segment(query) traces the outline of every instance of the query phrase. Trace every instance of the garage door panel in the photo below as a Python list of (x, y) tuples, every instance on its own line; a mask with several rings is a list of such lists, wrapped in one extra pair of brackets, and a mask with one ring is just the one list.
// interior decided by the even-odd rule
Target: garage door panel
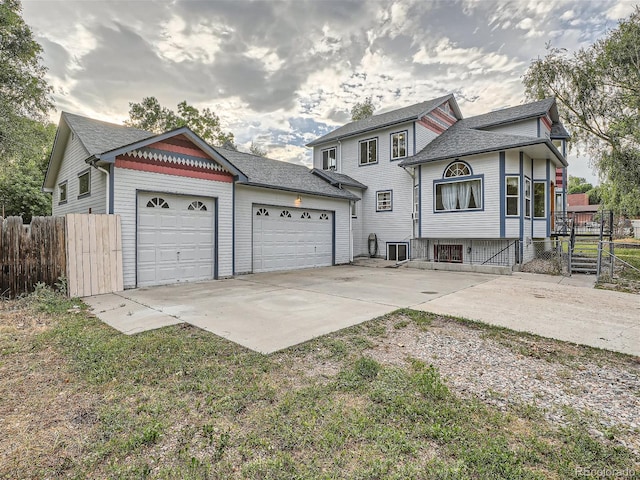
[[(137, 256), (138, 286), (142, 286), (211, 279), (214, 271), (214, 200), (205, 198), (154, 193), (140, 193), (138, 204), (138, 221)], [(189, 205), (196, 200), (205, 204), (206, 210), (200, 211), (189, 210)], [(157, 197), (165, 201), (169, 208), (162, 208), (157, 206), (147, 207), (148, 203), (155, 204), (151, 200)]]
[[(323, 266), (328, 266), (332, 264), (333, 246), (333, 223), (328, 220), (318, 220), (322, 214), (326, 215), (330, 220), (332, 212), (309, 211), (301, 209), (279, 207), (254, 206), (253, 213), (253, 272), (282, 270)], [(256, 215), (259, 209), (267, 209), (270, 213), (269, 217)], [(278, 216), (284, 210), (290, 211), (291, 217), (282, 217)]]

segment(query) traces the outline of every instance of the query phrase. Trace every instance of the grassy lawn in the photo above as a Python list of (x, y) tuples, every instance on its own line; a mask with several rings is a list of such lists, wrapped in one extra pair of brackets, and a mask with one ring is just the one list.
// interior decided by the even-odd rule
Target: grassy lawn
[[(638, 478), (638, 458), (625, 446), (592, 435), (579, 413), (565, 426), (550, 425), (531, 405), (503, 411), (475, 398), (464, 398), (452, 391), (435, 367), (410, 357), (403, 365), (375, 361), (369, 353), (380, 339), (405, 328), (430, 329), (433, 316), (411, 311), (398, 312), (269, 356), (254, 353), (204, 331), (179, 325), (133, 336), (121, 335), (88, 314), (82, 305), (43, 290), (30, 298), (0, 304), (0, 439), (0, 478), (119, 478), (380, 479), (539, 479), (606, 478), (596, 472), (618, 472), (619, 478)], [(564, 362), (569, 370), (579, 357), (636, 366), (637, 359), (580, 346), (565, 354), (560, 342), (549, 351), (556, 352), (549, 362)], [(531, 354), (522, 336), (506, 330), (476, 325), (488, 338), (525, 356)]]

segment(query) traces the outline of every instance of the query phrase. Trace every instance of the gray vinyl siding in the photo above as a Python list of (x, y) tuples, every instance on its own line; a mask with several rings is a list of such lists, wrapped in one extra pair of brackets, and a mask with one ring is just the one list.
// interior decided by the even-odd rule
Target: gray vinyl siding
[(429, 129), (422, 125), (417, 122), (414, 123), (416, 130), (416, 152), (420, 152), (424, 147), (436, 138), (438, 134)]
[[(538, 118), (522, 121), (498, 126), (490, 127), (483, 129), (489, 131), (509, 134), (536, 137), (538, 137)], [(541, 129), (540, 136), (544, 136), (543, 131), (544, 127), (541, 123)]]
[(155, 191), (163, 193), (182, 195), (194, 195), (218, 198), (218, 277), (232, 276), (232, 184), (228, 183), (119, 168), (114, 168), (115, 172), (114, 185), (114, 213), (121, 215), (124, 288), (132, 288), (136, 287), (136, 255), (137, 191)]
[[(421, 180), (422, 204), (421, 213), (423, 238), (500, 238), (500, 207), (499, 168), (499, 153), (492, 153), (468, 157), (464, 159), (470, 166), (474, 175), (484, 175), (482, 188), (483, 192), (483, 210), (464, 212), (459, 211), (434, 213), (434, 180), (442, 179), (446, 168), (451, 162), (450, 160), (431, 163), (422, 165)], [(517, 231), (506, 235), (508, 237), (519, 236)]]
[(252, 240), (253, 204), (276, 205), (286, 207), (333, 211), (335, 220), (336, 235), (335, 242), (335, 264), (341, 264), (350, 263), (350, 239), (349, 228), (350, 208), (349, 201), (324, 197), (301, 194), (301, 203), (296, 203), (297, 193), (281, 191), (277, 190), (236, 185), (235, 200), (236, 200), (235, 215), (235, 273), (239, 274), (252, 272)]
[[(408, 130), (408, 155), (413, 155), (413, 123), (407, 123), (402, 125), (371, 132), (343, 141), (341, 172), (368, 186), (364, 192), (358, 206), (362, 229), (359, 240), (354, 240), (354, 246), (358, 244), (358, 250), (354, 250), (354, 255), (368, 255), (368, 236), (372, 233), (376, 234), (378, 241), (378, 256), (386, 258), (386, 244), (392, 242), (408, 242), (412, 237), (412, 193), (413, 179), (408, 172), (398, 166), (399, 160), (391, 161), (390, 156), (391, 133)], [(378, 138), (378, 163), (359, 167), (359, 140)], [(377, 191), (392, 190), (392, 211), (376, 212)]]
[[(85, 161), (90, 156), (79, 140), (70, 136), (63, 157), (56, 181), (52, 198), (52, 215), (57, 216), (62, 216), (68, 213), (87, 213), (102, 214), (106, 213), (106, 175), (96, 169), (89, 166)], [(79, 199), (78, 195), (79, 187), (78, 174), (90, 168), (90, 175), (91, 185), (90, 195)], [(63, 181), (67, 181), (67, 202), (59, 205), (59, 186)]]

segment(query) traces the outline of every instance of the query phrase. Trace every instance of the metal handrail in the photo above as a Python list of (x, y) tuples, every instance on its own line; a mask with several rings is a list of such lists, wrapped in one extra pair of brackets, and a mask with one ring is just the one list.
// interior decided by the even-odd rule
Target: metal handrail
[(486, 264), (495, 258), (499, 255), (508, 250), (511, 246), (516, 244), (518, 241), (519, 240), (515, 240), (507, 245), (507, 246), (498, 252), (488, 259), (483, 262), (482, 265)]

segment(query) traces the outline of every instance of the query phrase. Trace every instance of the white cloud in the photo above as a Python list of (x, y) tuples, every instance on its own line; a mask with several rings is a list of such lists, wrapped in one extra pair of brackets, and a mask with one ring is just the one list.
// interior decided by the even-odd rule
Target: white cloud
[(179, 62), (187, 60), (199, 62), (206, 64), (212, 64), (215, 59), (215, 54), (220, 50), (220, 35), (226, 34), (226, 29), (218, 27), (217, 28), (201, 23), (193, 25), (188, 25), (183, 18), (173, 15), (169, 20), (160, 26), (161, 39), (156, 45), (157, 51), (162, 58), (175, 62)]
[(617, 21), (621, 19), (629, 16), (634, 10), (637, 3), (636, 1), (620, 0), (606, 11), (606, 17), (610, 20)]

